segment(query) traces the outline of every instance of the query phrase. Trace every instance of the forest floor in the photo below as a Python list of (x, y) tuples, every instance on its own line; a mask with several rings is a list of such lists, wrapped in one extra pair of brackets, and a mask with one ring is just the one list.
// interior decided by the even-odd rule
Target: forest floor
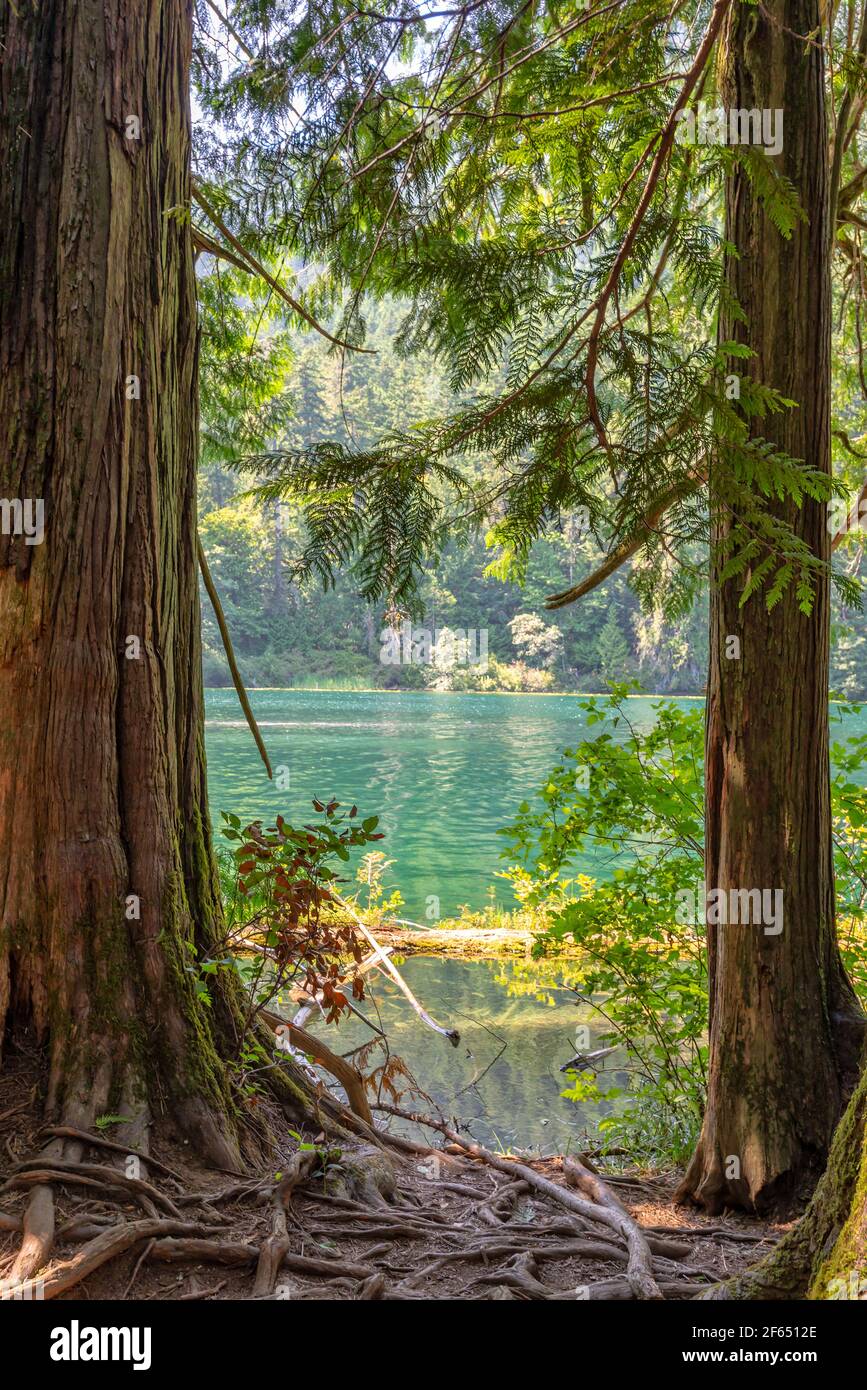
[[(424, 1299), (617, 1300), (645, 1296), (686, 1300), (759, 1260), (786, 1228), (734, 1214), (712, 1218), (672, 1202), (678, 1173), (605, 1173), (601, 1191), (590, 1159), (472, 1154), (447, 1138), (446, 1147), (400, 1152), (365, 1141), (351, 1141), (323, 1172), (322, 1149), (299, 1151), (291, 1139), (277, 1167), (241, 1177), (201, 1169), (184, 1144), (163, 1140), (143, 1162), (144, 1186), (123, 1188), (124, 1157), (107, 1134), (93, 1134), (81, 1157), (82, 1175), (53, 1183), (56, 1225), (54, 1250), (33, 1295), (68, 1300)], [(0, 1281), (7, 1280), (23, 1238), (21, 1225), (45, 1133), (40, 1131), (32, 1073), (15, 1068), (0, 1077)]]

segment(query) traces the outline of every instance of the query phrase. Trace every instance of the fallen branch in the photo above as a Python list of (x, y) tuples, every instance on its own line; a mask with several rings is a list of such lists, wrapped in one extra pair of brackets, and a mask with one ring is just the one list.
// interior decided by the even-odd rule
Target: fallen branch
[(308, 1053), (344, 1087), (351, 1111), (368, 1125), (374, 1125), (361, 1074), (344, 1059), (331, 1051), (323, 1041), (296, 1024), (282, 1018), (268, 1010), (261, 1010), (261, 1016), (278, 1035), (282, 1033), (299, 1046), (303, 1052)]
[(352, 916), (358, 928), (369, 944), (380, 957), (377, 963), (380, 969), (388, 973), (398, 986), (416, 1013), (428, 1027), (447, 1038), (454, 1048), (460, 1044), (460, 1035), (457, 1030), (444, 1028), (435, 1022), (418, 1001), (389, 957), (384, 949), (371, 933), (350, 903), (344, 899), (332, 889), (330, 896)]
[[(307, 1017), (316, 1006), (324, 1014), (323, 1003), (324, 995), (321, 990), (313, 994), (301, 993), (303, 1000), (302, 1005), (291, 1021), (297, 1027), (303, 1027)], [(389, 946), (382, 950), (375, 951), (356, 966), (356, 975), (361, 976), (368, 972), (378, 964), (383, 955), (390, 955), (393, 948)], [(382, 1038), (386, 1037), (385, 1032), (370, 1021), (347, 997), (345, 1006), (372, 1031)]]

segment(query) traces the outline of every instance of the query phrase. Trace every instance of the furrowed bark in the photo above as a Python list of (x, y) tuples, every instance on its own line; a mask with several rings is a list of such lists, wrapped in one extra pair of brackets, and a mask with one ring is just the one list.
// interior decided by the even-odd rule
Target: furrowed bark
[[(714, 1211), (725, 1205), (764, 1210), (807, 1198), (823, 1170), (835, 1124), (856, 1081), (864, 1021), (835, 944), (828, 742), (829, 584), (822, 579), (811, 613), (803, 614), (793, 585), (769, 614), (761, 594), (738, 607), (748, 573), (721, 583), (717, 563), (711, 587), (711, 630), (706, 742), (706, 888), (783, 890), (783, 930), (770, 935), (761, 924), (709, 926), (710, 1026), (709, 1096), (701, 1139), (680, 1193)], [(787, 240), (781, 236), (740, 166), (728, 178), (725, 235), (739, 253), (726, 258), (726, 282), (747, 316), (744, 324), (723, 311), (719, 336), (750, 346), (749, 375), (799, 403), (796, 408), (751, 423), (751, 429), (794, 457), (830, 474), (830, 333), (831, 311), (828, 173), (822, 49), (796, 36), (819, 30), (818, 0), (774, 0), (764, 9), (739, 4), (731, 10), (722, 41), (722, 103), (727, 109), (784, 111), (784, 141), (776, 168), (793, 181), (806, 217)], [(802, 507), (774, 504), (817, 556), (827, 561), (831, 547), (825, 506), (807, 499)], [(719, 505), (713, 510), (716, 541), (724, 538), (739, 516)], [(740, 659), (727, 656), (726, 641), (731, 634), (740, 638)]]
[(867, 1292), (867, 1072), (863, 1073), (858, 1087), (835, 1134), (827, 1168), (803, 1217), (757, 1267), (701, 1295), (707, 1300), (789, 1300), (805, 1298), (820, 1300), (863, 1300)]
[(0, 491), (8, 499), (43, 499), (44, 543), (28, 545), (23, 535), (0, 535), (0, 1034), (45, 1044), (49, 1059), (47, 1117), (84, 1130), (104, 1111), (126, 1116), (141, 1136), (151, 1115), (167, 1114), (207, 1160), (226, 1168), (239, 1167), (239, 1121), (223, 1060), (239, 1043), (239, 1002), (227, 975), (216, 978), (209, 1010), (196, 995), (195, 960), (214, 941), (220, 911), (206, 798), (196, 538), (197, 324), (190, 205), (190, 69), (192, 14), (188, 0), (61, 0), (49, 6), (0, 4), (0, 165)]

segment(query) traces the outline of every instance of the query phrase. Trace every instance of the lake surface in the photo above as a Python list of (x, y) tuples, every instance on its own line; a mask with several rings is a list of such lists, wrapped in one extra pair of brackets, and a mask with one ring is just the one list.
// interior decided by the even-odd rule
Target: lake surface
[[(510, 886), (494, 876), (504, 865), (498, 828), (510, 822), (519, 804), (540, 786), (563, 748), (580, 742), (587, 724), (576, 695), (551, 696), (253, 690), (251, 700), (275, 769), (288, 769), (288, 785), (283, 790), (268, 780), (232, 689), (206, 692), (206, 734), (211, 811), (218, 829), (222, 810), (270, 824), (278, 813), (297, 823), (312, 816), (311, 798), (356, 802), (362, 815), (378, 814), (386, 838), (376, 846), (395, 861), (386, 882), (402, 890), (405, 916), (423, 922), (427, 897), (439, 897), (441, 916), (455, 913), (461, 904), (483, 907), (493, 883), (500, 902), (511, 903)], [(472, 1134), (488, 1146), (558, 1152), (581, 1145), (610, 1107), (572, 1104), (559, 1095), (569, 1081), (557, 1070), (575, 1051), (575, 1027), (591, 1026), (591, 1048), (600, 1045), (598, 1018), (571, 1002), (568, 962), (561, 973), (548, 963), (410, 958), (401, 967), (409, 985), (437, 1021), (462, 1032), (458, 1049), (422, 1025), (395, 986), (379, 977), (364, 1012), (387, 1031), (391, 1052), (400, 1056), (420, 1087), (446, 1114), (470, 1122)], [(341, 1054), (353, 1051), (373, 1036), (357, 1019), (327, 1029), (328, 1045)], [(622, 1054), (605, 1059), (602, 1089), (626, 1083)], [(652, 723), (654, 698), (630, 699), (630, 719), (639, 728)], [(615, 867), (611, 859), (586, 859), (578, 866), (603, 878)], [(424, 1097), (406, 1095), (405, 1108), (430, 1109)], [(381, 1057), (371, 1057), (364, 1069), (379, 1065)], [(848, 728), (862, 727), (863, 715)], [(695, 708), (694, 699), (676, 703)]]
[[(581, 740), (587, 723), (576, 695), (557, 696), (254, 690), (249, 695), (274, 767), (288, 770), (288, 786), (281, 789), (268, 780), (233, 690), (206, 691), (206, 734), (211, 812), (219, 830), (221, 810), (270, 824), (279, 812), (292, 823), (312, 817), (311, 798), (356, 803), (362, 816), (378, 814), (385, 839), (376, 845), (394, 862), (386, 882), (401, 889), (407, 918), (424, 921), (427, 900), (438, 897), (440, 917), (453, 915), (463, 903), (475, 909), (484, 906), (493, 885), (498, 902), (511, 903), (511, 887), (494, 876), (505, 867), (498, 828), (511, 823), (519, 804), (540, 786), (563, 748)], [(653, 698), (630, 699), (630, 715), (637, 728), (653, 723)], [(600, 858), (579, 864), (602, 878), (611, 872), (612, 863)], [(683, 698), (678, 704), (694, 707), (696, 701)]]
[[(624, 1101), (575, 1104), (560, 1094), (572, 1080), (558, 1070), (577, 1052), (576, 1027), (589, 1027), (590, 1049), (600, 1046), (598, 1017), (584, 1005), (578, 1007), (568, 985), (573, 974), (546, 962), (476, 961), (413, 956), (400, 964), (403, 978), (439, 1024), (456, 1028), (462, 1036), (457, 1047), (422, 1024), (395, 984), (381, 976), (370, 982), (370, 996), (360, 1006), (363, 1013), (387, 1033), (389, 1053), (402, 1061), (393, 1082), (401, 1096), (400, 1109), (438, 1112), (467, 1124), (472, 1137), (495, 1149), (531, 1148), (543, 1153), (586, 1147), (598, 1141), (598, 1122)], [(344, 1055), (370, 1042), (373, 1034), (359, 1019), (349, 1015), (335, 1027), (311, 1020), (305, 1025), (323, 1036), (331, 1049)], [(618, 1052), (600, 1061), (600, 1090), (627, 1085), (626, 1054)], [(387, 1060), (379, 1044), (369, 1056), (354, 1059), (368, 1075)], [(431, 1138), (401, 1121), (379, 1116), (377, 1121), (412, 1137)], [(383, 1088), (381, 1100), (393, 1105), (393, 1097)]]
[[(505, 865), (498, 828), (511, 820), (520, 802), (542, 783), (562, 748), (579, 741), (586, 723), (575, 696), (448, 695), (254, 690), (249, 695), (275, 770), (288, 768), (288, 785), (282, 789), (268, 780), (233, 690), (206, 691), (206, 733), (210, 802), (219, 844), (222, 810), (270, 824), (279, 812), (295, 823), (312, 817), (311, 798), (356, 802), (362, 815), (378, 814), (386, 838), (376, 845), (395, 861), (386, 883), (401, 888), (407, 917), (423, 921), (428, 895), (438, 896), (441, 916), (456, 913), (461, 904), (484, 907), (493, 884), (500, 902), (511, 903), (510, 885), (494, 877)], [(575, 1029), (584, 1023), (591, 1028), (591, 1047), (599, 1045), (593, 1011), (577, 1007), (567, 987), (570, 975), (546, 963), (411, 957), (400, 966), (405, 979), (435, 1019), (463, 1035), (458, 1049), (423, 1025), (393, 983), (377, 976), (362, 1010), (387, 1033), (390, 1052), (399, 1056), (424, 1095), (404, 1094), (403, 1107), (428, 1111), (431, 1100), (446, 1115), (470, 1123), (472, 1135), (489, 1146), (555, 1152), (580, 1146), (612, 1106), (575, 1104), (560, 1096), (569, 1079), (558, 1070), (576, 1051)], [(335, 1028), (310, 1022), (339, 1054), (354, 1051), (374, 1035), (352, 1016)], [(605, 1058), (603, 1089), (625, 1083), (622, 1055)], [(636, 723), (652, 722), (651, 700), (633, 700), (630, 713)], [(366, 1072), (384, 1061), (379, 1051), (364, 1062)], [(610, 863), (593, 865), (600, 877), (611, 870)], [(396, 1086), (402, 1093), (409, 1079), (399, 1075)]]

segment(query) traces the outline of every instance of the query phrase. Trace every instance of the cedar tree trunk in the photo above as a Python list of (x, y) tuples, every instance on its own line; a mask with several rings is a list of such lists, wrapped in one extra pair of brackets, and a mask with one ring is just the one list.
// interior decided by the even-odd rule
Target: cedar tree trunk
[[(749, 572), (720, 583), (718, 562), (711, 586), (710, 655), (706, 743), (706, 883), (710, 889), (783, 890), (783, 930), (771, 935), (760, 925), (709, 925), (710, 1025), (709, 1096), (700, 1142), (681, 1191), (713, 1211), (727, 1205), (763, 1211), (808, 1197), (825, 1166), (832, 1134), (856, 1079), (863, 1020), (835, 943), (828, 734), (829, 584), (823, 579), (811, 612), (803, 613), (793, 584), (770, 614), (761, 594), (738, 606)], [(775, 164), (794, 184), (805, 215), (788, 240), (779, 234), (742, 167), (736, 166), (727, 183), (725, 236), (738, 252), (726, 257), (725, 278), (747, 321), (723, 311), (719, 338), (747, 343), (755, 356), (730, 365), (798, 403), (794, 408), (751, 422), (751, 429), (793, 457), (830, 474), (830, 327), (831, 313), (828, 162), (822, 48), (797, 37), (819, 29), (818, 0), (769, 0), (765, 8), (736, 3), (730, 11), (721, 45), (722, 105), (727, 109), (784, 111), (783, 148)], [(808, 499), (800, 510), (792, 504), (776, 508), (821, 559), (830, 556), (825, 506)], [(715, 536), (724, 536), (738, 516), (730, 508), (714, 506)], [(740, 638), (740, 658), (726, 654), (729, 636)]]
[(0, 1033), (45, 1044), (49, 1056), (48, 1117), (85, 1127), (106, 1111), (131, 1118), (139, 1128), (164, 1115), (209, 1159), (220, 1166), (238, 1166), (238, 1123), (223, 1060), (238, 1043), (238, 999), (219, 977), (210, 1009), (196, 997), (195, 959), (213, 940), (220, 913), (206, 798), (196, 545), (197, 319), (190, 217), (190, 69), (192, 12), (189, 0), (66, 0), (39, 4), (0, 2), (0, 489), (6, 499), (43, 499), (44, 543), (28, 545), (23, 535), (0, 536)]

